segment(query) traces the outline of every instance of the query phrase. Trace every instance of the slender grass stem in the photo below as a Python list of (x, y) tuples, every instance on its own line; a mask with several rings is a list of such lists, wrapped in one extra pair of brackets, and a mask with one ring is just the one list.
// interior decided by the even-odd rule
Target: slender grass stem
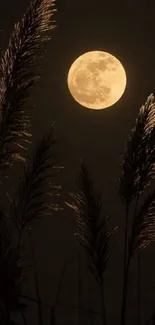
[(81, 272), (81, 251), (79, 246), (78, 249), (79, 247), (77, 254), (77, 262), (78, 266), (77, 264), (78, 272), (78, 289), (79, 287), (78, 294), (78, 300), (79, 316), (79, 323), (78, 321), (79, 325), (80, 325), (81, 322), (80, 317), (81, 319), (80, 315), (81, 316), (80, 312), (81, 310), (81, 279), (82, 281)]
[(55, 312), (55, 306), (52, 306), (50, 310), (50, 321), (49, 325), (56, 325)]
[(126, 314), (127, 298), (128, 287), (129, 271), (130, 260), (128, 257), (128, 260), (125, 274), (124, 278), (123, 293), (122, 309), (121, 321), (121, 325), (125, 325), (126, 323)]
[(23, 322), (24, 325), (28, 325), (27, 324), (26, 318), (22, 309), (20, 311)]
[(101, 295), (102, 299), (102, 313), (103, 321), (103, 325), (106, 325), (106, 310), (105, 305), (104, 294), (104, 290), (103, 279), (101, 279), (100, 282)]
[[(138, 305), (137, 322), (138, 325), (141, 325), (141, 277), (140, 260), (140, 251), (137, 256), (137, 301)], [(136, 199), (135, 209), (134, 218), (136, 218), (136, 214), (138, 206), (139, 196), (139, 194), (137, 194)]]
[(138, 306), (138, 323), (136, 324), (141, 325), (141, 266), (140, 251), (138, 254), (138, 271), (137, 273), (138, 277), (137, 281), (138, 283), (137, 290)]
[(58, 286), (58, 288), (55, 301), (55, 305), (57, 305), (59, 303), (60, 295), (62, 288), (64, 278), (66, 269), (68, 264), (72, 259), (73, 258), (75, 253), (74, 248), (71, 255), (70, 253), (69, 255), (65, 261), (63, 266), (62, 269), (62, 270)]
[(128, 274), (129, 262), (129, 258), (128, 261), (128, 265), (126, 265), (127, 263), (127, 249), (128, 231), (128, 221), (129, 211), (129, 207), (127, 207), (126, 211), (126, 215), (125, 232), (124, 250), (124, 273), (123, 290), (122, 304), (121, 315), (121, 320), (120, 324), (123, 325), (125, 325), (126, 304), (127, 292), (127, 288)]
[[(137, 256), (137, 312), (138, 310), (137, 315), (137, 324), (140, 325), (141, 325), (141, 276), (140, 259), (140, 251)], [(139, 195), (139, 191), (137, 191), (136, 202), (135, 207), (134, 218), (136, 218), (136, 215), (138, 207)]]
[[(32, 241), (32, 236), (30, 239), (31, 252), (32, 256), (32, 257), (34, 268), (34, 273), (35, 287), (38, 303), (38, 318), (39, 324), (37, 325), (43, 325), (43, 321), (42, 308), (42, 302), (40, 296), (39, 283), (37, 271), (35, 257), (34, 249)], [(31, 236), (31, 234), (29, 235)]]

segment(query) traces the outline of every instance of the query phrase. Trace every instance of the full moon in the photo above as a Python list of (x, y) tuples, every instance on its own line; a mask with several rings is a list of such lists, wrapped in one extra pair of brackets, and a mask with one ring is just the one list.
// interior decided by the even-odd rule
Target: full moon
[(67, 81), (69, 90), (74, 99), (80, 104), (85, 107), (92, 109), (104, 109), (113, 105), (120, 99), (123, 94), (125, 90), (127, 81), (124, 67), (118, 59), (109, 53), (101, 51), (91, 51), (82, 55), (75, 60), (69, 69)]

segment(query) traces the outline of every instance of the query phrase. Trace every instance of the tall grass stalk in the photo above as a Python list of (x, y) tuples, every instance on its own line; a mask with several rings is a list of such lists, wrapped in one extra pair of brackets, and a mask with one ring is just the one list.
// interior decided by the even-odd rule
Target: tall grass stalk
[(100, 194), (96, 193), (89, 173), (84, 163), (81, 160), (81, 166), (79, 174), (77, 178), (78, 189), (76, 194), (71, 194), (74, 200), (73, 204), (66, 202), (67, 205), (75, 211), (77, 228), (75, 235), (76, 235), (78, 242), (83, 248), (86, 252), (89, 258), (89, 267), (97, 283), (100, 287), (101, 291), (102, 305), (102, 314), (103, 324), (106, 325), (106, 313), (104, 297), (103, 290), (103, 277), (106, 270), (109, 259), (110, 254), (109, 242), (114, 230), (110, 231), (107, 230), (107, 226), (110, 220), (110, 217), (106, 217), (103, 212), (103, 203)]
[(79, 310), (78, 315), (78, 324), (80, 325), (81, 323), (81, 306), (82, 308), (81, 304), (82, 290), (82, 273), (81, 275), (82, 271), (81, 273), (82, 269), (81, 256), (80, 246), (77, 252), (77, 263), (78, 277), (77, 281), (78, 289), (78, 306)]
[[(137, 317), (137, 325), (141, 325), (141, 274), (140, 261), (140, 257), (141, 253), (140, 251), (137, 255), (137, 303), (138, 301), (137, 308), (137, 312), (138, 310)], [(136, 216), (138, 207), (139, 198), (139, 195), (137, 194), (135, 207), (134, 218), (135, 220)]]
[(52, 306), (50, 309), (50, 320), (49, 325), (56, 325), (55, 311), (55, 306)]
[(21, 313), (21, 317), (23, 321), (23, 323), (24, 325), (28, 325), (27, 322), (25, 315), (22, 309), (20, 312)]
[(129, 262), (127, 262), (128, 258), (128, 245), (127, 247), (128, 240), (127, 242), (128, 234), (128, 223), (129, 211), (127, 207), (126, 211), (126, 215), (125, 230), (124, 247), (124, 272), (123, 289), (122, 303), (121, 320), (121, 324), (123, 325), (125, 322), (126, 305), (127, 297), (127, 287), (128, 283), (129, 267)]
[(31, 250), (31, 254), (33, 263), (34, 271), (34, 280), (36, 295), (38, 303), (37, 305), (38, 307), (38, 325), (44, 325), (43, 319), (42, 306), (42, 302), (40, 293), (39, 284), (38, 274), (36, 262), (34, 248), (33, 243), (31, 230), (29, 230), (30, 244)]
[(138, 282), (137, 289), (138, 305), (138, 319), (137, 324), (140, 325), (141, 325), (141, 254), (139, 251), (137, 259), (138, 260), (137, 263), (138, 261), (137, 266), (137, 284)]
[[(121, 325), (126, 325), (126, 313), (127, 293), (129, 274), (129, 267), (132, 257), (146, 247), (155, 238), (155, 215), (154, 211), (155, 203), (155, 191), (147, 196), (140, 209), (138, 209), (138, 201), (140, 196), (151, 183), (155, 176), (155, 107), (154, 96), (150, 95), (147, 99), (146, 103), (141, 107), (136, 120), (135, 126), (131, 131), (129, 136), (125, 153), (122, 162), (122, 174), (119, 180), (119, 191), (120, 197), (124, 205), (126, 213), (125, 239), (124, 260), (124, 272), (123, 293), (121, 313)], [(136, 198), (135, 213), (133, 217), (132, 230), (128, 239), (128, 214), (130, 205)], [(138, 319), (140, 319), (140, 314), (141, 304), (139, 296), (139, 282), (138, 289)], [(140, 280), (140, 270), (138, 266), (138, 277), (139, 275), (138, 283)]]

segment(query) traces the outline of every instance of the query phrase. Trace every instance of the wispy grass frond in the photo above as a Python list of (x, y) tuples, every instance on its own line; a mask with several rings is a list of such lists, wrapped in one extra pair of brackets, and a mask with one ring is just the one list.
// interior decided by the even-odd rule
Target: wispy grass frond
[(74, 210), (76, 214), (77, 227), (76, 234), (79, 243), (86, 251), (90, 259), (90, 267), (93, 274), (97, 282), (100, 283), (102, 277), (106, 269), (110, 254), (109, 242), (112, 235), (112, 232), (107, 231), (107, 226), (110, 220), (110, 217), (105, 217), (103, 211), (103, 203), (100, 194), (96, 193), (89, 173), (84, 163), (81, 161), (81, 167), (79, 175), (77, 180), (79, 191), (75, 194), (71, 194), (75, 201), (71, 204), (65, 203)]
[[(37, 60), (43, 52), (42, 43), (51, 38), (44, 33), (54, 28), (54, 22), (51, 20), (55, 9), (53, 9), (54, 4), (54, 0), (35, 0), (30, 3), (29, 8), (20, 23), (15, 24), (13, 32), (10, 38), (8, 48), (4, 53), (0, 63), (0, 69), (2, 76), (0, 82), (0, 171), (2, 171), (8, 166), (13, 164), (15, 160), (20, 159), (24, 160), (19, 151), (21, 147), (20, 141), (29, 142), (31, 134), (26, 131), (30, 124), (28, 113), (23, 108), (23, 107), (31, 89), (37, 79), (33, 70), (34, 66), (37, 66)], [(26, 149), (24, 144), (22, 147)]]
[(155, 123), (155, 107), (154, 96), (151, 94), (147, 99), (146, 103), (142, 106), (137, 117), (135, 127), (131, 131), (127, 144), (127, 147), (123, 158), (122, 167), (122, 174), (119, 180), (119, 193), (122, 200), (126, 207), (127, 208), (130, 204), (137, 194), (141, 194), (146, 186), (148, 186), (155, 175), (155, 141), (151, 140), (154, 133)]
[(51, 214), (53, 210), (57, 210), (61, 209), (58, 205), (48, 202), (47, 198), (50, 193), (47, 193), (50, 191), (51, 181), (53, 180), (53, 176), (56, 174), (53, 168), (55, 161), (53, 158), (55, 150), (55, 142), (53, 139), (53, 131), (54, 123), (49, 133), (46, 135), (39, 141), (34, 154), (31, 166), (25, 165), (24, 172), (24, 176), (20, 183), (16, 196), (12, 203), (12, 213), (14, 218), (15, 224), (19, 231), (23, 229), (26, 225), (30, 224), (33, 220), (42, 216), (46, 214)]
[[(146, 103), (141, 107), (136, 120), (135, 126), (131, 131), (128, 139), (127, 146), (123, 159), (122, 166), (122, 174), (119, 180), (118, 188), (121, 199), (125, 207), (126, 213), (125, 233), (124, 250), (124, 272), (123, 293), (121, 317), (121, 325), (125, 325), (126, 319), (126, 311), (127, 293), (129, 270), (131, 257), (137, 252), (146, 247), (154, 237), (155, 229), (154, 213), (151, 212), (154, 208), (154, 193), (146, 199), (139, 213), (137, 214), (139, 197), (155, 177), (155, 103), (153, 93), (147, 99)], [(135, 212), (133, 217), (131, 238), (128, 244), (128, 231), (129, 213), (130, 205), (135, 198)], [(140, 319), (140, 286), (138, 286), (138, 322)], [(138, 281), (140, 281), (140, 257), (139, 255), (138, 264)]]
[(137, 215), (134, 219), (132, 227), (132, 233), (130, 245), (130, 257), (131, 257), (136, 253), (140, 251), (149, 245), (150, 242), (155, 239), (155, 189), (145, 200), (140, 209)]

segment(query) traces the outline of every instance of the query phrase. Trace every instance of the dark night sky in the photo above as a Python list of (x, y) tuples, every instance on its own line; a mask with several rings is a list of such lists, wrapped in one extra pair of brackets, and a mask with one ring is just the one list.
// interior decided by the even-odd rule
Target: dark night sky
[[(103, 196), (106, 202), (106, 212), (113, 215), (113, 224), (120, 226), (117, 239), (121, 241), (118, 245), (115, 256), (110, 264), (106, 277), (106, 295), (110, 324), (114, 325), (117, 323), (120, 311), (120, 303), (122, 268), (122, 256), (123, 248), (121, 248), (124, 222), (123, 209), (117, 194), (116, 184), (120, 173), (120, 163), (129, 130), (133, 126), (139, 107), (143, 104), (150, 93), (155, 93), (155, 30), (154, 25), (155, 5), (145, 1), (133, 1), (69, 0), (57, 0), (57, 11), (55, 18), (58, 26), (52, 33), (52, 37), (43, 61), (40, 84), (35, 89), (30, 102), (35, 105), (33, 112), (33, 142), (49, 128), (53, 120), (57, 122), (55, 135), (58, 140), (60, 161), (65, 168), (62, 172), (61, 180), (63, 188), (62, 202), (69, 199), (67, 192), (74, 188), (76, 175), (79, 165), (79, 158), (82, 157), (89, 167), (96, 185), (103, 192)], [(121, 100), (111, 107), (105, 110), (90, 110), (79, 105), (69, 94), (66, 81), (68, 70), (73, 61), (80, 55), (90, 50), (103, 50), (116, 56), (124, 65), (127, 75), (127, 88)], [(34, 231), (40, 276), (44, 278), (42, 292), (44, 299), (50, 303), (53, 301), (64, 259), (71, 253), (70, 247), (74, 242), (73, 238), (74, 217), (69, 210), (65, 208), (65, 211), (55, 216), (50, 221), (46, 219), (39, 222)], [(6, 47), (14, 23), (20, 19), (29, 3), (29, 0), (2, 0), (0, 7), (0, 36), (2, 50)], [(144, 318), (148, 319), (155, 304), (155, 280), (153, 264), (154, 252), (152, 244), (143, 254), (143, 309), (145, 309)], [(62, 300), (70, 302), (76, 301), (76, 261), (74, 257), (72, 268), (65, 277), (68, 288)], [(130, 292), (129, 313), (136, 313), (136, 294), (133, 299)], [(134, 262), (131, 271), (131, 282), (133, 282), (133, 290), (135, 295), (134, 284), (136, 280)], [(85, 283), (85, 300), (84, 305), (88, 304), (87, 293), (88, 289)], [(77, 324), (77, 317), (72, 324)], [(129, 314), (129, 325), (132, 319)], [(19, 175), (17, 170), (15, 177)], [(96, 295), (93, 299), (98, 299)], [(51, 290), (48, 289), (51, 284)]]

